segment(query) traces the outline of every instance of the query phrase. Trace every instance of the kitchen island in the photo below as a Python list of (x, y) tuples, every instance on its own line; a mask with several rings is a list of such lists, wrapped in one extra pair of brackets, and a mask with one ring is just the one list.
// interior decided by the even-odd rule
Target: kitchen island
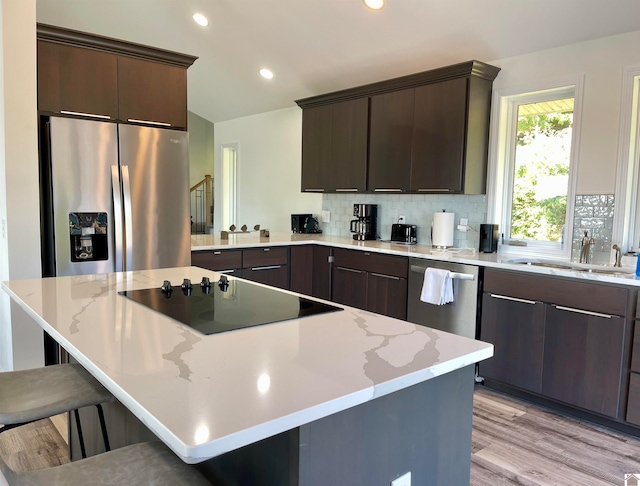
[(199, 466), (222, 484), (259, 467), (258, 478), (287, 476), (287, 481), (269, 484), (385, 484), (411, 470), (414, 484), (463, 484), (469, 477), (474, 363), (492, 356), (492, 345), (344, 306), (340, 311), (206, 336), (117, 293), (126, 290), (159, 288), (167, 279), (178, 285), (186, 277), (197, 283), (205, 275), (215, 282), (221, 275), (195, 267), (5, 282), (2, 288), (71, 355), (104, 384), (125, 407), (187, 463), (203, 463)]

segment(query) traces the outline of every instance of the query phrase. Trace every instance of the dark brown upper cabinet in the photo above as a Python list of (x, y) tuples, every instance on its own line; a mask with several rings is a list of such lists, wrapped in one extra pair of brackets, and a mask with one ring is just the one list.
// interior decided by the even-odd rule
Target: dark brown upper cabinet
[(37, 41), (37, 72), (38, 108), (41, 112), (54, 113), (74, 112), (102, 118), (106, 117), (115, 121), (118, 117), (117, 68), (117, 55), (55, 43)]
[(44, 114), (59, 114), (92, 118), (117, 120), (123, 122), (183, 129), (187, 129), (187, 93), (186, 70), (197, 58), (192, 56), (43, 24), (37, 24), (38, 50), (38, 111)]
[[(338, 186), (319, 175), (322, 168), (330, 168), (330, 162), (323, 164), (312, 158), (323, 150), (321, 141), (335, 133), (330, 125), (336, 121), (333, 116), (325, 115), (324, 123), (319, 116), (310, 115), (316, 123), (305, 123), (306, 113), (321, 107), (328, 112), (330, 106), (365, 97), (369, 99), (367, 147), (368, 153), (365, 163), (353, 156), (345, 156), (340, 165), (340, 171), (359, 171), (366, 181), (365, 192), (483, 194), (486, 190), (486, 179), (490, 110), (492, 83), (500, 69), (474, 60), (425, 72), (297, 101), (303, 112), (303, 190), (338, 192)], [(321, 160), (328, 160), (331, 156), (323, 155)], [(308, 142), (315, 139), (317, 145)]]
[(368, 189), (375, 192), (404, 192), (409, 189), (410, 181), (413, 126), (415, 98), (415, 89), (406, 89), (378, 95), (371, 97), (370, 131), (369, 142), (369, 156)]
[(122, 121), (155, 125), (167, 125), (173, 128), (187, 128), (187, 74), (185, 69), (157, 62), (119, 56), (118, 63), (119, 116)]
[(308, 192), (363, 192), (366, 188), (368, 109), (368, 97), (312, 107), (303, 111), (302, 164), (302, 190)]

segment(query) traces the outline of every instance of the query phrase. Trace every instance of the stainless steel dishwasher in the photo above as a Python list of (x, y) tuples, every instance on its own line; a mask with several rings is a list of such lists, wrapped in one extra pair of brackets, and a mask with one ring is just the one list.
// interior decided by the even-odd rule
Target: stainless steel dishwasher
[[(408, 281), (408, 296), (407, 321), (474, 339), (479, 338), (478, 334), (479, 282), (480, 269), (476, 266), (447, 262), (414, 258), (410, 258), (410, 269)], [(452, 274), (454, 302), (443, 305), (434, 305), (420, 301), (425, 272), (428, 267), (449, 270)]]

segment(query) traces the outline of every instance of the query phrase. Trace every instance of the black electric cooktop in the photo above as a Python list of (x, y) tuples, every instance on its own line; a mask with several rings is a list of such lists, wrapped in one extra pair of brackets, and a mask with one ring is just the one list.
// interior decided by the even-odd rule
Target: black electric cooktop
[(120, 294), (165, 315), (181, 322), (206, 335), (293, 319), (342, 310), (342, 308), (326, 304), (283, 292), (276, 289), (264, 287), (242, 280), (228, 280), (224, 277), (219, 281), (208, 282), (205, 277), (201, 283), (185, 280), (181, 285), (173, 286), (167, 281), (159, 288), (121, 291)]

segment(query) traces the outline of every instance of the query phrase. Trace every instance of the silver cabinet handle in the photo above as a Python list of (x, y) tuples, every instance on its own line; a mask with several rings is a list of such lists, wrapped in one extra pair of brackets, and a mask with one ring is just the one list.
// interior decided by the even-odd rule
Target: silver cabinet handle
[(534, 305), (538, 302), (529, 300), (512, 297), (502, 295), (494, 294), (489, 294), (491, 297), (499, 299), (517, 302), (521, 303), (532, 304)]
[(400, 278), (395, 276), (386, 275), (372, 272), (372, 273), (369, 274), (378, 277), (390, 279), (395, 280), (400, 280)]
[(269, 252), (270, 250), (270, 248), (264, 248), (263, 251), (265, 252)]
[(358, 270), (341, 267), (336, 267), (336, 269), (359, 274), (363, 273), (362, 271)]
[(282, 265), (276, 265), (274, 266), (255, 267), (252, 267), (251, 270), (254, 271), (265, 270), (274, 269), (278, 269), (282, 267)]
[(314, 192), (324, 192), (324, 189), (318, 188), (307, 188), (303, 190), (305, 191)]
[(556, 309), (570, 312), (577, 313), (594, 316), (597, 317), (610, 318), (614, 317), (611, 315), (596, 312), (583, 310), (581, 309), (571, 308), (562, 306), (554, 305)]
[(358, 189), (356, 188), (335, 188), (336, 192), (358, 192)]
[[(455, 272), (450, 272), (451, 279), (466, 280), (475, 280), (475, 276), (472, 274), (461, 273)], [(415, 265), (411, 265), (410, 269), (412, 272), (424, 274), (427, 268)]]
[(214, 251), (213, 254), (215, 255), (219, 255), (222, 253), (219, 251)]
[(451, 189), (445, 188), (420, 188), (416, 190), (419, 192), (447, 192), (451, 191)]
[(110, 120), (111, 118), (110, 116), (90, 113), (61, 110), (60, 113), (63, 114), (79, 116), (91, 117), (94, 118)]
[(374, 192), (402, 192), (402, 189), (396, 188), (376, 188), (375, 187)]
[(170, 123), (153, 121), (147, 120), (134, 119), (128, 118), (127, 121), (133, 123), (141, 123), (153, 125), (166, 127), (170, 127), (171, 125)]
[(226, 274), (235, 273), (235, 269), (231, 269), (227, 270), (218, 270), (215, 272)]

